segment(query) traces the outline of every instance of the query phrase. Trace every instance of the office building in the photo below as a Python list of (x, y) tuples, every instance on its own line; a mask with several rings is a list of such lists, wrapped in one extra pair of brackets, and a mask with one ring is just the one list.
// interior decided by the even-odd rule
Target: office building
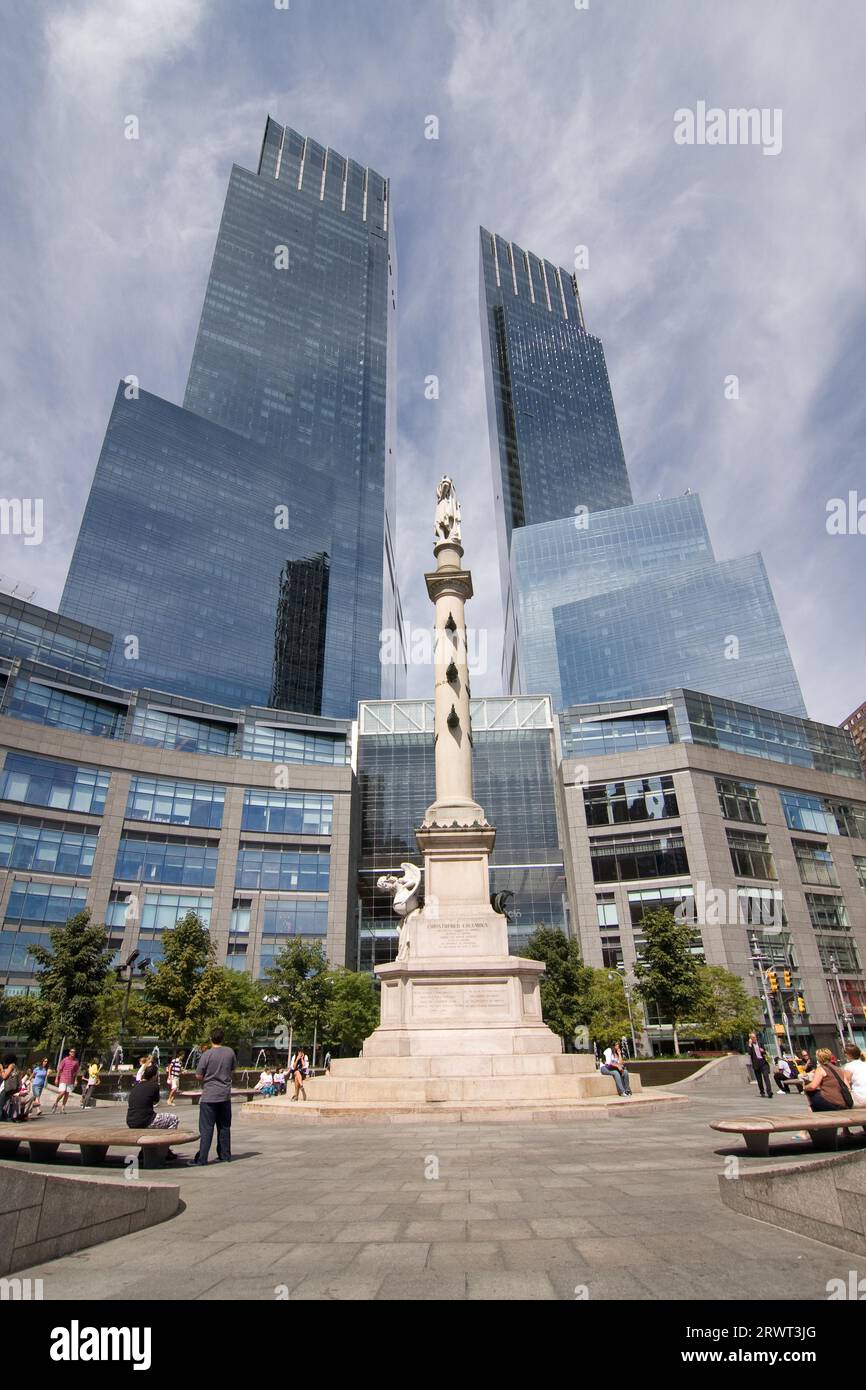
[[(162, 689), (192, 698), (241, 705), (286, 700), (294, 709), (351, 719), (361, 697), (399, 694), (403, 663), (380, 664), (381, 633), (402, 630), (393, 551), (395, 485), (394, 392), (396, 273), (387, 181), (381, 175), (268, 120), (257, 172), (232, 169), (182, 408), (159, 399), (129, 381), (120, 383), (61, 601), (62, 614), (101, 625), (116, 635), (108, 676), (118, 684)], [(286, 620), (286, 603), (307, 581), (317, 568), (318, 600)], [(288, 631), (297, 650), (285, 650)]]
[(846, 719), (842, 721), (842, 728), (849, 732), (855, 743), (863, 766), (866, 771), (866, 702), (864, 702)]

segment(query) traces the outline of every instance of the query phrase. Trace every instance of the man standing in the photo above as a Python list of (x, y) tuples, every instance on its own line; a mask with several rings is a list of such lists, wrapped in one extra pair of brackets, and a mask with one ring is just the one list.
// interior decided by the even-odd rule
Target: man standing
[(748, 1045), (748, 1052), (752, 1068), (755, 1075), (761, 1097), (772, 1099), (772, 1092), (770, 1078), (770, 1067), (764, 1047), (759, 1041), (756, 1033), (752, 1032), (749, 1036)]
[(59, 1107), (62, 1114), (65, 1110), (67, 1102), (74, 1089), (79, 1070), (79, 1064), (75, 1048), (70, 1048), (68, 1054), (63, 1058), (57, 1071), (57, 1096), (52, 1107), (52, 1113), (56, 1111)]
[(199, 1111), (200, 1148), (193, 1162), (200, 1165), (207, 1165), (215, 1126), (217, 1131), (217, 1160), (223, 1162), (231, 1162), (231, 1089), (233, 1072), (237, 1065), (237, 1059), (232, 1049), (223, 1045), (224, 1031), (216, 1028), (211, 1035), (212, 1046), (201, 1056), (195, 1076), (203, 1083)]

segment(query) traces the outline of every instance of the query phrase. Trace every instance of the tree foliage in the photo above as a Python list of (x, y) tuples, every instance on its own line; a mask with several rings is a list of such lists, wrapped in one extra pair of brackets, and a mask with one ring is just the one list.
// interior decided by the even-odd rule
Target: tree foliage
[(692, 928), (687, 924), (677, 922), (670, 910), (662, 909), (645, 914), (639, 927), (644, 939), (642, 960), (634, 965), (638, 992), (645, 1004), (655, 1005), (663, 1020), (672, 1025), (675, 1054), (679, 1055), (678, 1024), (693, 1017), (702, 996), (702, 987), (698, 962), (692, 953)]
[(541, 980), (540, 989), (543, 1018), (549, 1027), (570, 1046), (578, 1026), (589, 1024), (588, 998), (594, 972), (582, 962), (577, 941), (569, 938), (559, 929), (541, 926), (536, 928), (522, 952), (523, 956), (545, 963), (545, 973)]
[(215, 953), (207, 928), (194, 911), (189, 911), (163, 934), (164, 957), (146, 977), (143, 994), (145, 1024), (149, 1032), (169, 1040), (173, 1048), (204, 1042), (226, 998), (224, 971), (215, 965)]
[(619, 971), (602, 968), (591, 970), (583, 1006), (586, 1016), (585, 1020), (592, 1038), (604, 1046), (625, 1037), (630, 1039), (632, 1023), (637, 1037), (644, 1027), (643, 1011), (639, 1000), (632, 995), (631, 1002), (631, 1021), (629, 1015), (629, 1002), (626, 997), (624, 980)]
[(273, 1001), (270, 1005), (271, 1016), (289, 1026), (296, 1041), (311, 1045), (316, 1026), (320, 1033), (326, 1009), (329, 989), (327, 957), (321, 942), (308, 943), (294, 937), (276, 956), (271, 967), (267, 970), (264, 991), (265, 997)]
[(65, 1037), (67, 1046), (75, 1046), (83, 1051), (92, 1040), (110, 968), (110, 961), (104, 926), (90, 924), (90, 912), (84, 911), (70, 918), (65, 924), (53, 928), (49, 934), (50, 946), (32, 945), (29, 950), (36, 963), (36, 980), (39, 990), (38, 996), (26, 996), (16, 1005), (15, 1012), (28, 1036), (47, 1045), (58, 1043)]
[(762, 1025), (763, 1013), (760, 1001), (749, 993), (740, 977), (717, 965), (699, 965), (698, 970), (700, 993), (694, 1013), (690, 1017), (690, 1027), (694, 1018), (693, 1032), (697, 1039), (707, 1042), (733, 1042)]
[(372, 975), (339, 968), (331, 972), (324, 1022), (324, 1044), (332, 1050), (338, 1048), (354, 1053), (379, 1024), (380, 1010), (379, 999)]

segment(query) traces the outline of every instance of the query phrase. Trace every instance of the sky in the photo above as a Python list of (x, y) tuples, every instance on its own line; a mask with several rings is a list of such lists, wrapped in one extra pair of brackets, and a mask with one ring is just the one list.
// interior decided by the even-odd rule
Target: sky
[[(468, 619), (489, 636), (487, 670), (473, 678), (473, 693), (498, 693), (501, 616), (478, 303), (478, 225), (567, 267), (585, 245), (589, 264), (578, 273), (587, 327), (602, 339), (636, 501), (699, 491), (718, 560), (762, 550), (811, 717), (836, 724), (865, 699), (866, 473), (863, 460), (866, 364), (866, 90), (862, 75), (866, 12), (860, 0), (726, 0), (725, 5), (668, 0), (287, 0), (100, 0), (0, 0), (0, 303), (0, 496), (44, 498), (44, 539), (0, 534), (0, 584), (50, 609), (57, 606), (118, 379), (134, 372), (144, 389), (181, 403), (231, 164), (256, 169), (266, 114), (390, 177), (398, 256), (398, 565), (405, 615), (414, 626), (431, 623), (422, 574), (431, 564), (429, 523), (418, 521), (420, 500), (446, 471), (454, 477), (462, 502), (464, 545), (476, 588)], [(752, 143), (677, 144), (675, 112), (711, 108), (775, 111), (776, 154)], [(852, 494), (863, 503), (862, 533), (829, 534), (828, 504)], [(427, 694), (430, 670), (412, 669), (409, 693)], [(123, 136), (128, 116), (138, 117), (139, 139)], [(439, 377), (439, 399), (424, 396), (429, 375)]]

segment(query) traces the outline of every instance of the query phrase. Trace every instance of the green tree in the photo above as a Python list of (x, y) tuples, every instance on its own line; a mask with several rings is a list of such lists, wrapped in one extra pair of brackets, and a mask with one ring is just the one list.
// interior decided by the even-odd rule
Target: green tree
[(623, 1037), (630, 1038), (632, 1022), (638, 1036), (644, 1027), (643, 1011), (639, 1001), (633, 997), (631, 1001), (631, 1021), (629, 1015), (629, 1005), (626, 997), (624, 980), (620, 972), (604, 968), (592, 970), (586, 999), (587, 1021), (591, 1036), (599, 1042), (611, 1043)]
[(545, 962), (545, 973), (541, 980), (540, 989), (543, 1018), (549, 1027), (568, 1044), (572, 1044), (577, 1027), (590, 1023), (588, 1001), (593, 971), (582, 962), (577, 941), (556, 928), (538, 926), (521, 954), (526, 957)]
[(679, 923), (668, 909), (646, 913), (639, 924), (644, 940), (641, 961), (634, 966), (638, 992), (644, 1003), (655, 1005), (663, 1020), (671, 1023), (675, 1054), (679, 1055), (678, 1025), (686, 1019), (690, 1021), (702, 995), (699, 965), (692, 952), (692, 927), (685, 923)]
[(748, 993), (741, 978), (720, 966), (700, 965), (698, 969), (700, 993), (694, 1014), (693, 1032), (698, 1039), (708, 1042), (731, 1042), (763, 1025), (763, 1010), (759, 1000)]
[(223, 1029), (227, 1043), (235, 1048), (250, 1041), (253, 1035), (267, 1028), (269, 1012), (264, 1000), (262, 986), (245, 973), (214, 965), (211, 969), (214, 988), (212, 993), (213, 1001), (212, 1012), (206, 1021), (205, 1036), (217, 1026)]
[(272, 965), (266, 972), (264, 995), (270, 1001), (271, 1018), (288, 1024), (296, 1041), (311, 1045), (316, 1024), (321, 1028), (326, 1010), (329, 986), (327, 959), (324, 947), (320, 942), (308, 943), (299, 938), (292, 938), (275, 958)]
[(340, 969), (330, 972), (330, 983), (324, 1017), (324, 1043), (330, 1049), (340, 1048), (356, 1052), (379, 1023), (380, 1011), (379, 1001), (373, 977), (365, 973)]
[(36, 979), (39, 989), (38, 999), (28, 1006), (31, 1026), (45, 1029), (45, 1045), (61, 1042), (64, 1036), (68, 1046), (76, 1046), (82, 1053), (91, 1040), (100, 1009), (100, 1001), (111, 969), (104, 926), (90, 925), (90, 912), (84, 911), (74, 916), (61, 926), (53, 928), (49, 933), (50, 947), (36, 945), (30, 946), (30, 953), (36, 963)]
[(18, 1037), (23, 1037), (36, 1051), (41, 1047), (43, 1051), (47, 1050), (51, 1033), (52, 1015), (50, 1005), (36, 993), (5, 998), (5, 1007), (3, 1022), (3, 1029)]
[[(96, 1049), (110, 1050), (113, 1045), (121, 1041), (121, 1021), (125, 1007), (126, 987), (112, 973), (106, 980), (99, 999), (91, 1040)], [(130, 994), (127, 1012), (126, 1036), (133, 1039), (146, 1033), (146, 1020), (142, 990), (133, 988)]]
[(164, 957), (146, 977), (143, 994), (145, 1026), (151, 1032), (168, 1040), (173, 1047), (184, 1047), (205, 1041), (210, 1020), (215, 1017), (224, 996), (220, 973), (214, 962), (214, 950), (207, 928), (194, 911), (189, 911), (162, 935)]

